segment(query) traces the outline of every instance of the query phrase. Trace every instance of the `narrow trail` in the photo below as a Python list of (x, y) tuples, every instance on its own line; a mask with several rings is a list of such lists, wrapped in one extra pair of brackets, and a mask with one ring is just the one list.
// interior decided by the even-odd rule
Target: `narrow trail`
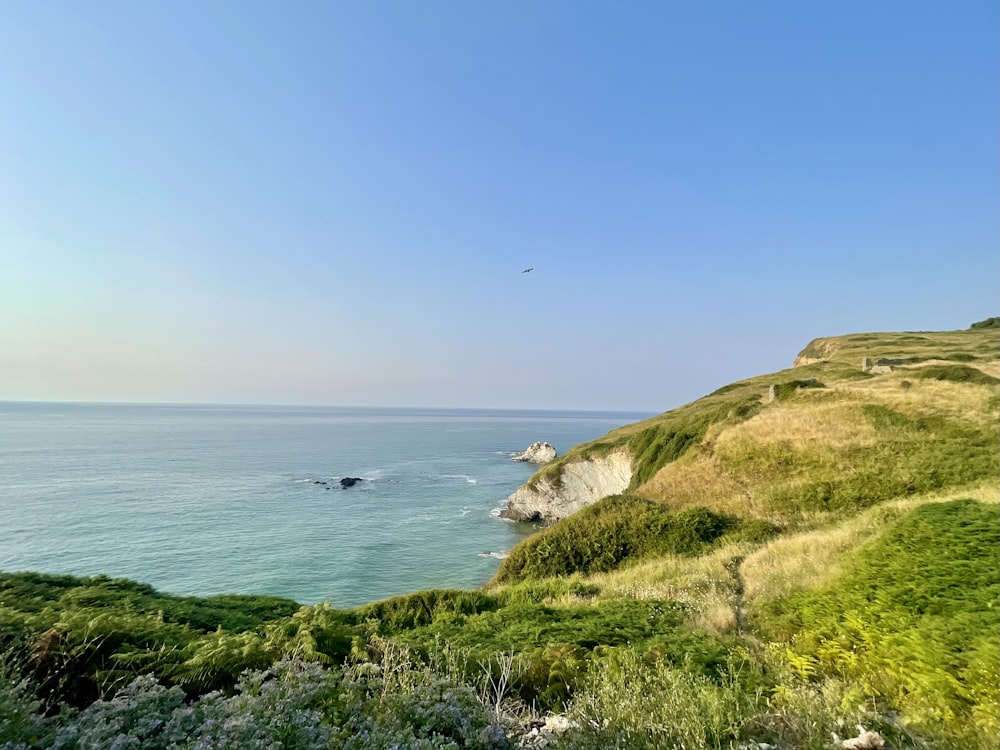
[(733, 582), (733, 589), (734, 593), (733, 608), (737, 634), (741, 636), (745, 635), (747, 626), (746, 615), (744, 605), (744, 580), (740, 569), (745, 557), (741, 555), (734, 557), (726, 563), (725, 567)]

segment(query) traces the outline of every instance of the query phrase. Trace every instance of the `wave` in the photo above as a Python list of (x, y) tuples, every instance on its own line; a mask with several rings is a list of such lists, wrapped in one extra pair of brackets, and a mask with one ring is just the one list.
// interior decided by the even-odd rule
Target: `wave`
[(456, 478), (465, 479), (466, 482), (474, 485), (478, 483), (478, 480), (468, 475), (460, 474), (452, 474), (450, 475), (441, 475), (445, 478)]
[(512, 519), (506, 518), (501, 515), (503, 511), (507, 509), (505, 505), (501, 507), (494, 508), (490, 511), (490, 515), (495, 518), (498, 518), (508, 523), (517, 523)]
[(500, 560), (506, 559), (509, 555), (509, 551), (502, 551), (498, 552), (490, 551), (485, 551), (477, 554), (478, 556), (492, 558)]

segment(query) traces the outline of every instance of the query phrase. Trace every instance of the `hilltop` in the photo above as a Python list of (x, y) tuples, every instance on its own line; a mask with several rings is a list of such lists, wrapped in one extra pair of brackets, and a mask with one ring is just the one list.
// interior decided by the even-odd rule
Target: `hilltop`
[(690, 404), (611, 432), (598, 440), (578, 446), (537, 472), (511, 499), (518, 518), (554, 521), (600, 498), (574, 481), (583, 474), (590, 486), (609, 487), (662, 503), (675, 510), (696, 507), (795, 526), (838, 510), (864, 507), (886, 499), (958, 485), (996, 474), (994, 440), (995, 387), (1000, 380), (1000, 338), (994, 329), (974, 328), (946, 333), (868, 333), (813, 340), (797, 355), (791, 368), (727, 385)]
[[(45, 747), (237, 747), (281, 742), (284, 747), (319, 747), (836, 748), (864, 727), (895, 748), (995, 748), (1000, 740), (1000, 335), (991, 319), (964, 331), (854, 334), (813, 340), (797, 355), (791, 368), (729, 384), (698, 400), (578, 446), (536, 473), (511, 502), (552, 524), (518, 544), (483, 591), (423, 591), (345, 611), (263, 597), (174, 598), (128, 580), (0, 573), (0, 628), (7, 672), (25, 678), (0, 692), (0, 742)], [(879, 747), (871, 735), (854, 747)]]

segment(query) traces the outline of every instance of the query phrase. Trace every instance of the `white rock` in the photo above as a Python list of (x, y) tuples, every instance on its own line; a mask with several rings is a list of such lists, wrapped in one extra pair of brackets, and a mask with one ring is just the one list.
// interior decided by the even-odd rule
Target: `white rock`
[(859, 736), (854, 738), (848, 739), (841, 742), (841, 747), (845, 750), (882, 750), (885, 746), (885, 739), (877, 732), (867, 730), (862, 726), (858, 724)]
[(556, 449), (549, 442), (534, 442), (524, 451), (511, 457), (511, 461), (519, 461), (540, 464), (546, 463), (556, 457)]
[(561, 715), (551, 715), (546, 718), (544, 729), (549, 732), (557, 734), (563, 733), (572, 728), (579, 728), (580, 724)]
[(631, 457), (627, 450), (617, 450), (605, 455), (568, 463), (563, 466), (559, 483), (555, 485), (543, 478), (533, 485), (523, 485), (508, 498), (507, 507), (501, 515), (506, 518), (522, 521), (539, 521), (551, 523), (568, 516), (608, 496), (622, 493), (630, 484), (632, 477)]

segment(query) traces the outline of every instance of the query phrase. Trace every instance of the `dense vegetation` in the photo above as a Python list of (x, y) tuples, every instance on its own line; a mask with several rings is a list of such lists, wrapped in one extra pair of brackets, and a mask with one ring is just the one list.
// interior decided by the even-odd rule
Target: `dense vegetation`
[(833, 673), (854, 683), (859, 696), (875, 696), (892, 706), (904, 708), (908, 720), (932, 736), (943, 725), (973, 746), (986, 744), (1000, 733), (1000, 606), (1000, 507), (964, 500), (918, 507), (852, 556), (843, 573), (824, 587), (787, 596), (767, 604), (760, 615), (762, 631), (775, 640), (792, 643), (798, 668), (806, 674)]
[(503, 583), (580, 573), (591, 573), (611, 570), (629, 562), (670, 554), (694, 555), (704, 551), (721, 539), (737, 537), (762, 541), (776, 532), (776, 528), (766, 522), (723, 517), (701, 507), (673, 513), (663, 505), (637, 496), (620, 495), (607, 497), (558, 524), (531, 537), (517, 547), (501, 564), (496, 580)]
[[(493, 582), (480, 591), (423, 591), (347, 610), (268, 597), (175, 597), (127, 580), (0, 572), (0, 748), (494, 748), (547, 746), (569, 748), (753, 748), (764, 742), (780, 748), (833, 748), (863, 727), (878, 731), (894, 748), (995, 748), (1000, 742), (1000, 340), (991, 319), (962, 332), (862, 334), (812, 341), (793, 369), (734, 383), (690, 404), (576, 448), (535, 475), (555, 485), (566, 462), (613, 450), (627, 450), (633, 459), (633, 481), (624, 495), (609, 497), (527, 539), (506, 558)], [(864, 358), (891, 360), (891, 372), (873, 374), (860, 367)], [(566, 721), (539, 734), (539, 725), (550, 712), (564, 713)]]

